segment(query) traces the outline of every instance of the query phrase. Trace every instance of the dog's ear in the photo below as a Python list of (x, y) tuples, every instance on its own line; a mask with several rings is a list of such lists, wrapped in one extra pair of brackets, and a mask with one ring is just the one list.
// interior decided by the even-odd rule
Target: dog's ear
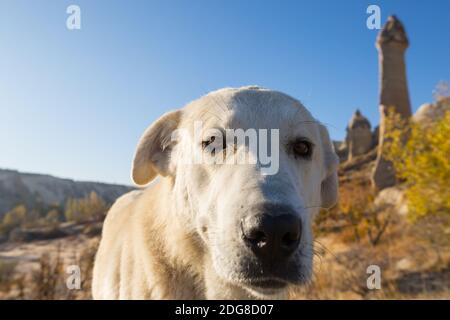
[(134, 158), (132, 168), (132, 178), (135, 184), (142, 186), (147, 184), (150, 182), (159, 174), (163, 176), (170, 174), (170, 155), (175, 141), (172, 141), (172, 134), (178, 127), (181, 116), (181, 110), (169, 112), (162, 116), (148, 128), (146, 130), (139, 141)]
[(321, 124), (319, 125), (324, 155), (324, 160), (325, 176), (322, 182), (321, 187), (321, 206), (324, 208), (330, 208), (334, 206), (337, 202), (338, 198), (338, 178), (337, 171), (339, 160), (334, 150), (334, 147), (329, 136), (328, 131), (324, 125)]

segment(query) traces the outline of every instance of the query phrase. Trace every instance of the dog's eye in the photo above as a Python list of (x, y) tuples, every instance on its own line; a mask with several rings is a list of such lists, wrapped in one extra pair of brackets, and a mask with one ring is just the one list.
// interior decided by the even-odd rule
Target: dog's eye
[(216, 138), (215, 136), (211, 136), (209, 139), (202, 141), (202, 148), (204, 149), (210, 145), (210, 144), (214, 142)]
[[(210, 146), (211, 147), (215, 149), (225, 149), (226, 147), (226, 143), (225, 138), (223, 138), (222, 145), (219, 145), (218, 146), (220, 137), (214, 136), (212, 136), (207, 139), (203, 141), (202, 142), (202, 148), (205, 149)], [(214, 147), (213, 145), (214, 143)]]
[(313, 147), (312, 143), (304, 139), (298, 139), (292, 143), (292, 150), (293, 152), (295, 157), (310, 158), (312, 154), (313, 148)]

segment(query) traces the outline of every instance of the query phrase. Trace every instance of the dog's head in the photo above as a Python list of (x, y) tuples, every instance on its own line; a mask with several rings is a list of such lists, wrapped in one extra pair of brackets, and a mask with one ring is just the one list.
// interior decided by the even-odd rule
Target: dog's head
[(299, 285), (310, 279), (312, 268), (313, 249), (311, 226), (312, 216), (322, 207), (331, 207), (337, 200), (337, 159), (325, 127), (315, 120), (300, 102), (282, 93), (256, 87), (245, 87), (237, 89), (224, 89), (213, 92), (191, 103), (182, 109), (165, 114), (146, 130), (138, 145), (132, 173), (134, 181), (139, 185), (146, 185), (158, 174), (170, 178), (173, 185), (174, 204), (187, 222), (186, 228), (190, 228), (200, 235), (217, 276), (225, 282), (241, 287), (258, 297), (269, 297), (285, 289), (289, 285)]

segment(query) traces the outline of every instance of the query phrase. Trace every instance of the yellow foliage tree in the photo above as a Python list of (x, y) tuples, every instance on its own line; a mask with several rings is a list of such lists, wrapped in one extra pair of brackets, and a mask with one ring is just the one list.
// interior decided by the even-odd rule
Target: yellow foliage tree
[(383, 152), (388, 160), (392, 161), (398, 178), (406, 183), (406, 189), (405, 194), (409, 209), (409, 218), (413, 221), (429, 215), (439, 215), (446, 218), (447, 224), (450, 213), (450, 111), (446, 111), (443, 117), (428, 125), (421, 124), (410, 120), (403, 120), (393, 112), (389, 112), (386, 123), (386, 129), (388, 140), (384, 147)]
[(108, 207), (104, 200), (95, 192), (91, 192), (90, 194), (83, 198), (79, 199), (68, 199), (65, 208), (65, 216), (67, 221), (86, 221), (92, 219), (96, 220), (101, 218), (107, 213)]
[(11, 210), (12, 211), (7, 212), (3, 218), (0, 228), (1, 233), (7, 234), (12, 230), (20, 226), (26, 222), (27, 216), (27, 208), (23, 205), (19, 205), (15, 207)]

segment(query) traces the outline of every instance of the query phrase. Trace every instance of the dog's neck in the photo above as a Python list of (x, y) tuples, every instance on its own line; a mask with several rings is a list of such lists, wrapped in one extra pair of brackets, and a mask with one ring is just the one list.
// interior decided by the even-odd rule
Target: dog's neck
[[(194, 290), (189, 297), (184, 297), (185, 299), (200, 298), (204, 298), (203, 267), (203, 263), (199, 264), (198, 261), (203, 261), (205, 252), (203, 244), (198, 234), (189, 221), (187, 204), (179, 203), (180, 199), (175, 198), (176, 193), (173, 190), (174, 184), (171, 178), (162, 178), (155, 186), (158, 190), (154, 194), (162, 200), (159, 203), (159, 208), (154, 208), (165, 213), (158, 216), (159, 221), (153, 221), (154, 227), (165, 241), (161, 244), (163, 248), (164, 257), (161, 257), (171, 270), (166, 271), (174, 273), (171, 278), (175, 279), (180, 276), (193, 283)], [(182, 207), (185, 212), (179, 212)]]

